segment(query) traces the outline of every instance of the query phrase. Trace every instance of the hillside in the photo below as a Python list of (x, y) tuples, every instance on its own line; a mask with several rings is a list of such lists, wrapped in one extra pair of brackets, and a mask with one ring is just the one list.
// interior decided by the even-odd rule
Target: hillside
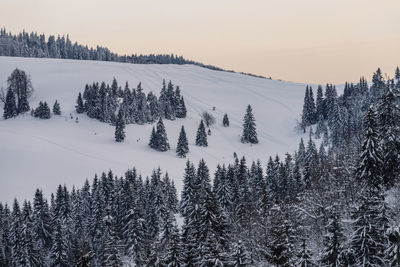
[[(142, 65), (106, 62), (48, 59), (0, 57), (0, 87), (6, 87), (6, 80), (14, 68), (18, 67), (30, 74), (35, 91), (30, 100), (31, 107), (36, 107), (39, 101), (47, 101), (51, 106), (57, 98), (61, 105), (62, 117), (54, 116), (49, 120), (35, 119), (28, 114), (9, 120), (0, 119), (0, 200), (9, 202), (14, 198), (31, 198), (37, 186), (43, 188), (45, 193), (54, 192), (58, 184), (81, 185), (86, 177), (90, 179), (96, 174), (111, 169), (119, 176), (134, 165), (143, 176), (150, 175), (152, 170), (159, 166), (174, 179), (179, 193), (181, 189), (183, 171), (187, 158), (196, 163), (203, 157), (213, 173), (217, 163), (229, 163), (233, 161), (233, 153), (246, 156), (248, 161), (261, 159), (264, 167), (269, 156), (294, 151), (297, 147), (300, 136), (294, 129), (302, 107), (305, 85), (258, 78), (234, 73), (215, 71), (192, 65)], [(128, 80), (130, 87), (135, 87), (140, 81), (145, 91), (152, 91), (158, 95), (163, 77), (180, 86), (188, 111), (187, 118), (173, 121), (164, 121), (171, 147), (169, 152), (156, 152), (147, 147), (152, 125), (128, 125), (126, 129), (127, 138), (124, 143), (114, 143), (114, 127), (75, 113), (75, 103), (78, 92), (83, 91), (85, 84), (95, 81), (104, 81), (111, 83), (113, 76), (122, 85)], [(258, 135), (260, 143), (254, 146), (240, 143), (241, 125), (247, 104), (251, 104), (256, 119)], [(209, 111), (216, 117), (217, 123), (211, 127), (212, 133), (208, 140), (209, 148), (199, 148), (193, 144), (202, 111)], [(176, 157), (175, 150), (181, 124), (185, 126), (189, 141), (190, 151), (186, 160)], [(223, 113), (229, 114), (231, 126), (227, 128), (221, 127)], [(78, 115), (79, 123), (74, 122)], [(75, 119), (70, 119), (70, 112)]]

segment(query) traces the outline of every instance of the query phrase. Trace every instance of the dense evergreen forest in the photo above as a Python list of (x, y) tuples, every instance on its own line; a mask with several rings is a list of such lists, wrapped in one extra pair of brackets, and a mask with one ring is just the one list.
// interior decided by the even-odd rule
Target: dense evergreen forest
[[(43, 34), (38, 34), (35, 32), (28, 33), (24, 31), (22, 33), (14, 34), (7, 32), (5, 28), (0, 29), (0, 56), (23, 57), (46, 58), (56, 58), (82, 60), (108, 61), (139, 64), (191, 64), (213, 70), (222, 71), (228, 71), (215, 66), (209, 65), (186, 59), (182, 56), (178, 56), (173, 54), (154, 54), (144, 55), (140, 54), (124, 55), (119, 55), (102, 46), (90, 47), (71, 41), (68, 36), (57, 36), (51, 35), (47, 37)], [(241, 73), (243, 74), (261, 78), (265, 77), (248, 73)], [(227, 72), (235, 72), (231, 70)]]
[[(134, 266), (354, 266), (400, 266), (400, 260), (400, 197), (399, 173), (400, 169), (400, 111), (399, 106), (400, 72), (397, 68), (393, 79), (384, 79), (379, 68), (374, 75), (370, 86), (363, 77), (358, 84), (346, 84), (343, 95), (338, 95), (334, 85), (318, 86), (316, 100), (311, 86), (306, 88), (304, 107), (299, 127), (310, 135), (306, 140), (301, 139), (298, 150), (291, 154), (251, 162), (235, 154), (231, 164), (218, 166), (212, 175), (204, 159), (197, 163), (187, 161), (183, 177), (170, 177), (159, 169), (154, 170), (150, 177), (142, 177), (133, 169), (127, 171), (123, 177), (117, 177), (110, 171), (85, 182), (83, 187), (69, 189), (62, 185), (47, 200), (39, 188), (32, 201), (15, 202), (10, 206), (6, 203), (0, 204), (0, 266), (120, 266), (125, 263)], [(249, 105), (244, 120), (242, 142), (257, 144), (256, 125)], [(184, 184), (179, 200), (173, 180), (182, 179)]]

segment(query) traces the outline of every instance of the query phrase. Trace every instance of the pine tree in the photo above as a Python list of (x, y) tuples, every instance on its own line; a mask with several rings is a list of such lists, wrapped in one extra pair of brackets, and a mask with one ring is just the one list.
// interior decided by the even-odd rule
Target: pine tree
[(125, 138), (125, 122), (124, 118), (123, 111), (120, 109), (118, 113), (117, 120), (116, 119), (115, 134), (115, 141), (118, 142), (123, 142)]
[(160, 118), (158, 122), (155, 136), (156, 143), (155, 141), (156, 146), (156, 150), (164, 152), (165, 151), (169, 150), (170, 148), (168, 141), (167, 135), (163, 121), (161, 117)]
[(4, 104), (4, 109), (3, 118), (6, 119), (8, 119), (17, 116), (17, 108), (15, 100), (14, 92), (10, 88), (7, 92), (5, 106)]
[(389, 219), (388, 218), (388, 208), (385, 202), (383, 193), (380, 189), (370, 188), (361, 195), (361, 205), (355, 213), (355, 220), (353, 224), (354, 230), (351, 241), (351, 245), (354, 255), (356, 261), (355, 266), (387, 266), (385, 259), (385, 249), (387, 246), (385, 233), (388, 228)]
[(298, 256), (299, 259), (298, 260), (297, 266), (302, 267), (310, 267), (315, 266), (315, 265), (311, 259), (312, 253), (311, 255), (311, 251), (307, 248), (306, 240), (304, 239), (303, 239), (301, 247), (301, 250)]
[(121, 251), (122, 248), (118, 239), (118, 237), (115, 232), (115, 224), (114, 220), (115, 219), (110, 216), (106, 216), (104, 219), (105, 223), (105, 232), (103, 238), (104, 249), (102, 257), (102, 265), (105, 266), (115, 267), (122, 266)]
[(178, 157), (182, 157), (180, 158), (186, 157), (186, 155), (188, 152), (189, 151), (188, 142), (184, 128), (182, 125), (180, 133), (176, 150), (176, 155), (177, 153)]
[(164, 264), (169, 267), (178, 267), (183, 265), (183, 255), (182, 246), (180, 238), (179, 230), (176, 224), (173, 226), (173, 230), (171, 234), (169, 243), (166, 249), (167, 253), (166, 256), (163, 261)]
[(82, 97), (82, 94), (79, 92), (77, 100), (77, 105), (75, 106), (76, 110), (77, 113), (80, 114), (84, 112), (85, 112), (85, 108)]
[(183, 188), (181, 195), (180, 208), (180, 212), (182, 216), (187, 217), (193, 212), (195, 206), (195, 202), (197, 198), (196, 187), (196, 171), (194, 165), (187, 161), (185, 171), (184, 169)]
[(362, 150), (361, 154), (360, 161), (357, 171), (357, 177), (361, 183), (365, 184), (370, 187), (380, 188), (382, 185), (381, 171), (382, 163), (381, 150), (379, 141), (378, 136), (378, 129), (377, 120), (376, 116), (375, 111), (371, 105), (365, 117), (364, 124), (364, 140), (362, 146)]
[(229, 119), (227, 114), (225, 112), (223, 119), (223, 126), (225, 127), (229, 127)]
[(187, 113), (187, 112), (183, 96), (181, 96), (177, 105), (176, 112), (176, 117), (179, 118), (185, 118)]
[(251, 266), (250, 256), (249, 255), (245, 247), (241, 241), (239, 239), (239, 242), (234, 245), (233, 252), (231, 256), (231, 264), (229, 265), (236, 267), (240, 267)]
[(196, 140), (195, 144), (198, 146), (200, 146), (207, 147), (208, 145), (207, 139), (207, 135), (205, 130), (205, 126), (204, 125), (203, 120), (201, 120), (199, 127), (197, 131)]
[(57, 100), (56, 100), (53, 106), (53, 114), (56, 115), (61, 115), (61, 112), (60, 105)]
[(293, 237), (293, 225), (291, 225), (286, 217), (285, 212), (280, 206), (276, 205), (271, 208), (269, 232), (268, 232), (270, 239), (267, 245), (269, 250), (269, 254), (268, 258), (270, 263), (279, 266), (291, 266), (294, 264)]
[(155, 128), (154, 126), (152, 129), (150, 140), (148, 145), (152, 148), (155, 149), (156, 149), (158, 145), (157, 142), (157, 138)]
[(319, 85), (317, 90), (316, 107), (316, 118), (319, 122), (322, 119), (324, 119), (324, 112), (325, 114), (324, 107), (325, 109), (324, 105), (323, 92), (322, 86)]
[(399, 165), (400, 161), (399, 155), (400, 151), (400, 130), (398, 126), (398, 122), (400, 119), (400, 110), (396, 104), (398, 99), (390, 88), (381, 98), (378, 110), (378, 117), (380, 130), (379, 134), (382, 146), (382, 155), (383, 161), (382, 168), (383, 182), (387, 188), (390, 188), (397, 182), (400, 169)]
[(345, 237), (343, 233), (343, 229), (340, 214), (335, 205), (331, 210), (326, 228), (327, 233), (324, 237), (324, 250), (321, 261), (325, 266), (335, 267), (340, 265), (339, 258), (342, 251), (343, 245), (345, 241)]
[(241, 142), (243, 143), (247, 143), (256, 144), (258, 143), (256, 128), (255, 119), (252, 113), (252, 109), (250, 105), (248, 105), (245, 116), (244, 115), (243, 126), (243, 133), (241, 138)]

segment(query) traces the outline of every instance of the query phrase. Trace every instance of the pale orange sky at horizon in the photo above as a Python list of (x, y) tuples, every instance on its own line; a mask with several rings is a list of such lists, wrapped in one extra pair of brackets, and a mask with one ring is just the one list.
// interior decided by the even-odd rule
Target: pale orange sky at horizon
[(71, 40), (91, 46), (100, 45), (120, 54), (174, 53), (199, 62), (237, 71), (252, 73), (283, 80), (308, 83), (343, 83), (347, 81), (357, 81), (361, 75), (370, 80), (373, 72), (379, 67), (391, 77), (400, 60), (400, 1), (396, 0), (252, 0), (247, 1), (233, 0), (204, 0), (200, 1), (182, 0), (82, 0), (56, 0), (2, 0), (0, 11), (0, 26), (14, 33), (22, 31), (50, 34), (69, 34)]

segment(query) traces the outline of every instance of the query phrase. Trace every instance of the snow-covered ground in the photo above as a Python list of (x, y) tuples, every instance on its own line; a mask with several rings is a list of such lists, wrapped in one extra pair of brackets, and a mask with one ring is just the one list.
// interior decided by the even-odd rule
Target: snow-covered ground
[[(81, 186), (86, 178), (92, 179), (94, 174), (112, 169), (115, 174), (121, 175), (134, 165), (143, 176), (150, 175), (152, 170), (159, 166), (174, 179), (179, 192), (181, 191), (183, 171), (187, 159), (197, 164), (200, 159), (204, 157), (213, 175), (217, 163), (233, 163), (233, 152), (240, 156), (245, 155), (248, 161), (260, 159), (265, 167), (269, 156), (293, 151), (297, 148), (300, 136), (295, 130), (296, 121), (300, 116), (304, 95), (305, 85), (258, 78), (232, 73), (215, 71), (191, 65), (140, 65), (106, 62), (0, 57), (0, 87), (6, 87), (6, 79), (16, 67), (26, 71), (31, 77), (35, 90), (30, 100), (31, 107), (36, 107), (39, 101), (47, 101), (51, 107), (56, 99), (61, 103), (62, 116), (54, 116), (49, 120), (36, 119), (27, 114), (14, 119), (6, 120), (0, 119), (0, 201), (12, 201), (14, 197), (31, 199), (36, 188), (42, 188), (47, 196), (50, 192), (54, 192), (58, 184), (74, 185)], [(164, 121), (171, 147), (169, 152), (155, 152), (147, 146), (151, 131), (152, 125), (128, 125), (126, 129), (126, 139), (124, 143), (114, 143), (114, 127), (89, 118), (85, 115), (77, 115), (74, 108), (78, 92), (83, 91), (85, 84), (95, 81), (106, 81), (110, 84), (114, 75), (122, 86), (127, 80), (131, 88), (141, 82), (145, 91), (152, 91), (158, 95), (164, 78), (180, 86), (188, 111), (188, 118), (171, 121)], [(259, 144), (252, 146), (240, 143), (241, 125), (247, 104), (251, 104), (256, 120)], [(212, 135), (208, 137), (209, 147), (201, 148), (193, 144), (202, 111), (210, 111), (218, 121), (211, 127)], [(185, 160), (176, 157), (175, 152), (179, 131), (183, 124), (189, 139), (190, 152)], [(228, 114), (231, 126), (225, 129), (221, 124), (224, 112)], [(70, 112), (74, 117), (79, 116), (79, 124), (70, 119)], [(1, 113), (4, 107), (0, 103)]]

